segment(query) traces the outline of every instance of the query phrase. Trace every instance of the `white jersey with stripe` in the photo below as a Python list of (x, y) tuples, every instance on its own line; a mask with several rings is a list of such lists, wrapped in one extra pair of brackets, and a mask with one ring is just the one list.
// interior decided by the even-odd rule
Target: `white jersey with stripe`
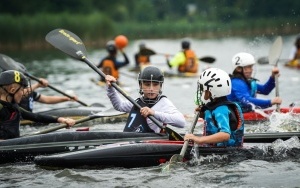
[[(185, 126), (186, 122), (184, 117), (182, 113), (178, 111), (178, 110), (170, 100), (166, 97), (162, 97), (152, 108), (155, 112), (154, 117), (159, 121), (165, 124), (171, 125), (175, 127), (182, 128)], [(117, 92), (113, 87), (107, 87), (107, 95), (109, 98), (114, 108), (119, 111), (129, 113), (134, 105), (129, 101), (127, 100), (123, 100)], [(160, 132), (160, 128), (148, 118), (147, 117), (147, 122), (149, 126), (154, 132), (158, 133)]]

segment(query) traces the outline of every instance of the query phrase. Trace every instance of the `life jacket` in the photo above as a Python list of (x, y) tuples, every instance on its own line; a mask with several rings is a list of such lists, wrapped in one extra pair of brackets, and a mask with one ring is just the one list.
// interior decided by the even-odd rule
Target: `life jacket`
[(119, 73), (113, 61), (109, 59), (105, 59), (102, 64), (102, 70), (104, 74), (113, 76), (114, 77), (117, 79), (119, 78)]
[[(243, 115), (240, 108), (237, 103), (232, 102), (228, 101), (220, 101), (216, 103), (209, 103), (200, 109), (203, 112), (207, 110), (208, 110), (212, 112), (214, 110), (218, 107), (224, 105), (228, 106), (229, 112), (230, 110), (229, 117), (229, 122), (231, 133), (231, 137), (229, 138), (235, 141), (234, 146), (241, 146), (243, 145), (244, 129), (244, 120)], [(213, 117), (213, 121), (215, 126), (217, 126), (216, 121), (214, 115)], [(207, 135), (207, 132), (204, 125), (204, 135)], [(224, 144), (225, 146), (227, 145), (225, 144)]]
[(28, 95), (30, 96), (24, 97), (22, 98), (19, 104), (19, 106), (28, 111), (32, 112), (33, 110), (34, 101), (38, 101), (39, 97), (40, 99), (41, 94), (37, 92), (33, 91), (33, 92)]
[(0, 122), (0, 139), (9, 139), (16, 138), (20, 136), (19, 126), (21, 115), (19, 108), (17, 104), (11, 105), (13, 104), (6, 104), (1, 102), (0, 105), (0, 110), (7, 110), (11, 113), (8, 119), (2, 122)]
[[(145, 133), (154, 132), (149, 126), (147, 122), (145, 117), (141, 115), (140, 110), (138, 107), (135, 106), (134, 105), (129, 114), (129, 118), (128, 118), (125, 126), (123, 132), (134, 132)], [(154, 104), (149, 105), (149, 104), (144, 103), (139, 97), (136, 102), (142, 107), (148, 106), (150, 109)], [(158, 102), (162, 97), (166, 97), (165, 96), (161, 96), (157, 101)]]
[(195, 51), (189, 50), (185, 50), (184, 52), (186, 59), (186, 60), (183, 64), (178, 67), (178, 71), (185, 73), (183, 72), (197, 73), (198, 71), (198, 61), (194, 52)]
[(251, 91), (251, 97), (255, 97), (257, 92), (257, 83), (258, 79), (254, 78), (251, 78), (247, 80), (242, 74), (238, 73), (239, 74), (231, 75), (230, 74), (231, 79), (236, 78), (238, 78), (244, 80), (247, 84)]

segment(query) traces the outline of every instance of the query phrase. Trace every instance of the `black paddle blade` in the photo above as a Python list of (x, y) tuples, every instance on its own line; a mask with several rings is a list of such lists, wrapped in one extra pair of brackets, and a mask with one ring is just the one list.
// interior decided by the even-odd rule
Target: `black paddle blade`
[(63, 29), (55, 29), (47, 34), (45, 38), (47, 42), (48, 42), (57, 48), (75, 59), (83, 61), (82, 56), (80, 56), (76, 54), (81, 51), (84, 56), (86, 56), (86, 49), (83, 43), (79, 37), (73, 33), (67, 30)]
[(269, 64), (269, 62), (268, 57), (262, 57), (258, 59), (257, 62), (259, 64)]
[(208, 63), (212, 63), (215, 62), (216, 59), (213, 57), (208, 57), (210, 56), (207, 57), (199, 58), (200, 61)]
[(167, 127), (165, 129), (169, 137), (169, 140), (178, 141), (184, 141), (183, 137), (178, 133), (171, 129)]
[(21, 66), (21, 64), (18, 63), (11, 58), (3, 54), (0, 54), (0, 67), (4, 70), (2, 71), (11, 70), (16, 70), (21, 72), (25, 72), (26, 70), (25, 68), (25, 71), (22, 67), (24, 67), (23, 64), (21, 68), (20, 64)]
[(146, 48), (144, 48), (140, 50), (140, 55), (146, 56), (155, 55), (156, 54), (153, 50)]

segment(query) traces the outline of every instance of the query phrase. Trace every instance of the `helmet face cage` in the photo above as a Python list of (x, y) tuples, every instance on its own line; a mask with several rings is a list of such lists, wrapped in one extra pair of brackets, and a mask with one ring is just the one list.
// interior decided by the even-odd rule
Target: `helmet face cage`
[(200, 81), (197, 81), (197, 88), (196, 97), (195, 101), (196, 99), (195, 104), (197, 105), (201, 105), (202, 104), (201, 97), (203, 93), (204, 89), (203, 90), (203, 85), (198, 82)]
[[(139, 88), (139, 92), (143, 101), (149, 104), (155, 104), (161, 96), (163, 88), (164, 77), (162, 73), (157, 67), (149, 66), (148, 66), (139, 74), (138, 78)], [(149, 92), (153, 94), (157, 94), (157, 97), (151, 99), (145, 96), (145, 93), (149, 93)], [(154, 85), (159, 84), (159, 90), (155, 90), (157, 89), (152, 86), (156, 86)]]

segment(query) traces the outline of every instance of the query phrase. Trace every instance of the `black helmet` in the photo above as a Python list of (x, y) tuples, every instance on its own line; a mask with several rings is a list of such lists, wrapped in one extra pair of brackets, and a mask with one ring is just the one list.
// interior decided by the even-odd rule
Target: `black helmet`
[(117, 49), (115, 45), (114, 41), (109, 41), (106, 45), (106, 50), (110, 53), (116, 53), (117, 51)]
[(161, 70), (158, 68), (154, 66), (148, 66), (144, 68), (141, 73), (140, 72), (138, 77), (139, 83), (142, 81), (150, 81), (163, 83), (164, 81), (164, 76)]
[(190, 47), (190, 42), (185, 40), (183, 42), (182, 40), (181, 46), (182, 44), (182, 49), (189, 49)]
[(9, 70), (2, 72), (0, 75), (0, 86), (9, 85), (15, 83), (17, 83), (24, 87), (26, 87), (28, 86), (28, 82), (26, 78), (23, 73), (20, 72), (15, 70)]

